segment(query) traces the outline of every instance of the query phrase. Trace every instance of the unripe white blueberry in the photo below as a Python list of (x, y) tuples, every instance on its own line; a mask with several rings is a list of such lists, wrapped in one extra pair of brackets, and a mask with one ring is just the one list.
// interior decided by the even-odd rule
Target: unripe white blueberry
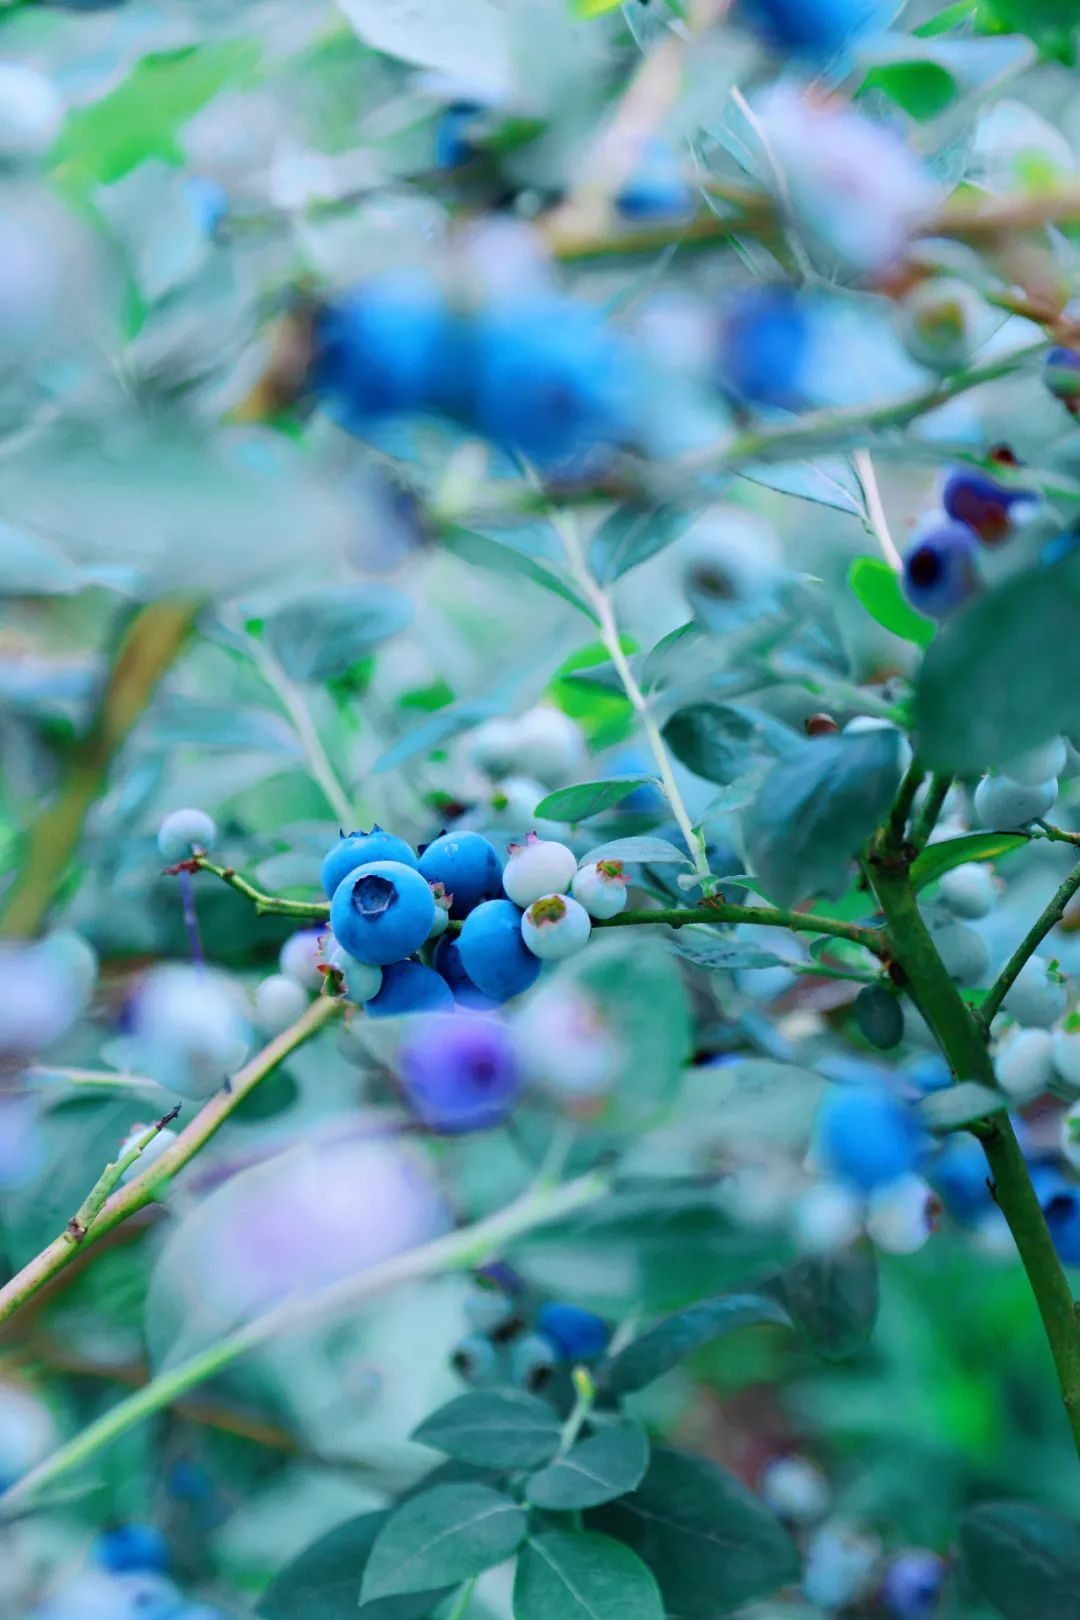
[(1030, 1027), (1013, 1029), (1003, 1039), (995, 1057), (995, 1070), (1000, 1085), (1018, 1105), (1026, 1103), (1046, 1090), (1053, 1076), (1053, 1037), (1047, 1028)]
[(309, 1004), (307, 990), (294, 977), (279, 973), (263, 978), (254, 991), (254, 1003), (257, 1020), (262, 1028), (270, 1034), (280, 1033), (301, 1016)]
[(540, 837), (558, 841), (562, 830), (559, 823), (536, 817), (535, 808), (546, 795), (546, 788), (533, 778), (521, 775), (510, 775), (496, 783), (491, 802), (491, 824), (504, 829), (512, 836), (521, 837), (531, 829)]
[(1002, 772), (1015, 781), (1034, 786), (1062, 775), (1067, 765), (1068, 751), (1065, 739), (1059, 736), (1040, 746), (1030, 749), (1008, 761)]
[(338, 945), (331, 954), (330, 965), (341, 974), (346, 997), (358, 1005), (362, 1005), (376, 996), (381, 988), (383, 979), (383, 970), (380, 966), (359, 962)]
[(759, 1478), (758, 1491), (765, 1504), (778, 1516), (792, 1523), (806, 1525), (820, 1520), (828, 1511), (831, 1504), (831, 1491), (824, 1474), (806, 1458), (792, 1455), (773, 1459), (765, 1465)]
[(590, 862), (578, 870), (573, 879), (571, 889), (573, 896), (593, 918), (606, 919), (616, 916), (624, 909), (627, 901), (627, 889), (621, 860)]
[(858, 1199), (852, 1191), (838, 1182), (822, 1180), (807, 1190), (796, 1202), (792, 1211), (792, 1223), (795, 1240), (801, 1251), (810, 1254), (823, 1254), (845, 1245), (856, 1237), (861, 1229), (861, 1212)]
[[(158, 1160), (178, 1138), (178, 1132), (165, 1126), (143, 1149), (141, 1153), (123, 1173), (121, 1178), (124, 1183), (130, 1182)], [(151, 1122), (141, 1124), (135, 1124), (122, 1144), (117, 1155), (117, 1159), (122, 1159), (151, 1128)]]
[(969, 862), (960, 865), (945, 873), (940, 881), (940, 898), (954, 914), (962, 918), (977, 919), (984, 917), (993, 909), (997, 897), (993, 875), (985, 863)]
[(539, 984), (533, 994), (524, 1000), (513, 1025), (515, 1042), (522, 1065), (530, 1079), (569, 1100), (598, 1098), (610, 1091), (617, 1078), (620, 1054), (617, 1039), (599, 1004), (576, 986), (557, 981)]
[(470, 762), (481, 769), (496, 777), (513, 768), (515, 762), (516, 723), (509, 718), (495, 717), (482, 723), (466, 739), (466, 753)]
[(1025, 963), (1003, 1001), (1004, 1010), (1022, 1026), (1048, 1028), (1057, 1022), (1064, 1014), (1067, 1003), (1066, 987), (1050, 974), (1046, 960), (1038, 955), (1033, 955)]
[(319, 964), (327, 963), (336, 943), (327, 926), (322, 929), (312, 927), (299, 930), (283, 943), (279, 956), (280, 971), (307, 989), (318, 989), (324, 980)]
[(904, 1255), (914, 1253), (921, 1249), (935, 1230), (940, 1203), (932, 1189), (920, 1176), (912, 1173), (903, 1176), (871, 1194), (866, 1215), (866, 1228), (875, 1245), (888, 1253)]
[(1069, 1086), (1080, 1089), (1080, 1026), (1071, 1029), (1067, 1023), (1052, 1031), (1052, 1054), (1054, 1066), (1061, 1079)]
[(170, 962), (154, 967), (147, 975), (134, 1001), (132, 1023), (133, 1057), (139, 1068), (180, 1096), (201, 1098), (218, 1089), (242, 1062), (251, 1043), (251, 1034), (235, 984), (223, 972)]
[(11, 61), (0, 62), (0, 160), (39, 158), (51, 147), (59, 132), (63, 117), (63, 102), (49, 79), (41, 73), (25, 65)]
[(951, 919), (930, 924), (933, 938), (948, 974), (958, 984), (969, 986), (980, 985), (988, 974), (990, 962), (988, 948), (982, 936), (964, 922)]
[(506, 895), (519, 907), (526, 908), (536, 899), (569, 890), (577, 869), (577, 861), (572, 851), (563, 843), (540, 839), (531, 832), (523, 845), (512, 844), (503, 874), (503, 885)]
[(177, 862), (189, 858), (194, 850), (210, 851), (217, 840), (217, 828), (211, 817), (199, 808), (183, 808), (172, 812), (164, 818), (159, 828), (157, 839), (159, 852), (167, 862)]
[(552, 787), (561, 785), (579, 769), (587, 756), (583, 733), (578, 723), (558, 709), (545, 705), (530, 710), (518, 719), (514, 741), (514, 763), (517, 770)]
[(576, 900), (563, 894), (548, 894), (533, 902), (523, 916), (521, 926), (522, 936), (528, 949), (541, 960), (560, 960), (577, 953), (587, 944), (591, 931), (591, 921), (587, 912)]
[(876, 1567), (882, 1546), (876, 1536), (863, 1534), (850, 1525), (834, 1520), (820, 1526), (806, 1545), (802, 1589), (807, 1599), (819, 1608), (828, 1611), (845, 1607), (868, 1594), (874, 1584)]
[(941, 276), (920, 282), (897, 307), (897, 325), (901, 340), (912, 358), (929, 369), (946, 373), (966, 365), (970, 360), (978, 343), (986, 307), (972, 287), (958, 278)]
[(15, 1382), (4, 1380), (0, 1385), (0, 1476), (6, 1488), (44, 1458), (55, 1446), (59, 1437), (50, 1409), (31, 1390)]
[(1035, 784), (1022, 783), (1009, 776), (999, 774), (982, 778), (975, 791), (974, 798), (975, 818), (980, 825), (1000, 830), (1012, 830), (1022, 828), (1036, 818), (1047, 814), (1057, 798), (1058, 784), (1055, 776)]

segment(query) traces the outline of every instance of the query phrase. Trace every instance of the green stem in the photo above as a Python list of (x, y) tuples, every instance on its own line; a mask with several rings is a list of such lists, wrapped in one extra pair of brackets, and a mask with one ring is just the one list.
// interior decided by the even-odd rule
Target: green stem
[(555, 1188), (537, 1184), (510, 1206), (485, 1220), (398, 1255), (301, 1300), (288, 1300), (159, 1376), (99, 1418), (40, 1463), (0, 1497), (0, 1514), (16, 1512), (45, 1488), (98, 1453), (105, 1446), (194, 1387), (282, 1333), (351, 1312), (390, 1287), (450, 1271), (470, 1270), (500, 1254), (515, 1240), (540, 1227), (563, 1219), (599, 1200), (609, 1188), (603, 1176), (591, 1174)]
[(202, 605), (193, 600), (165, 600), (147, 604), (134, 615), (119, 645), (93, 723), (84, 738), (73, 747), (56, 797), (34, 822), (19, 873), (5, 897), (0, 916), (0, 936), (27, 937), (36, 933), (52, 904), (77, 849), (88, 812), (104, 790), (113, 760), (148, 704), (162, 675), (178, 654)]
[[(1007, 1221), (1031, 1287), (1050, 1348), (1074, 1442), (1080, 1455), (1080, 1326), (1069, 1282), (1056, 1252), (1025, 1162), (1007, 1113), (1001, 1112), (971, 1127), (981, 1143), (991, 1171), (994, 1195)], [(981, 1025), (975, 1021), (947, 973), (917, 905), (905, 862), (883, 845), (871, 853), (869, 865), (872, 881), (886, 920), (893, 957), (918, 1008), (933, 1031), (956, 1077), (997, 1084)]]
[(907, 824), (912, 811), (915, 798), (924, 778), (924, 771), (916, 756), (912, 761), (903, 778), (889, 817), (889, 837), (891, 845), (895, 848), (900, 848), (905, 844)]
[(157, 1198), (161, 1191), (202, 1148), (243, 1101), (290, 1054), (338, 1014), (343, 1004), (335, 998), (323, 997), (313, 1002), (295, 1023), (269, 1043), (233, 1076), (229, 1088), (213, 1096), (165, 1152), (129, 1183), (111, 1195), (95, 1210), (92, 1224), (76, 1242), (69, 1227), (0, 1289), (0, 1323), (8, 1319), (48, 1282), (91, 1245)]
[(911, 835), (911, 842), (917, 853), (924, 847), (937, 824), (945, 800), (952, 784), (952, 775), (936, 773), (931, 776), (923, 804), (914, 819)]
[(984, 1028), (988, 1028), (1022, 969), (1044, 939), (1061, 920), (1070, 901), (1080, 890), (1080, 865), (1078, 865), (1060, 885), (1044, 910), (1032, 926), (1001, 971), (979, 1009), (979, 1016)]
[(476, 1577), (472, 1577), (463, 1584), (448, 1615), (445, 1620), (463, 1620), (471, 1604), (476, 1584)]
[(182, 865), (211, 873), (253, 903), (257, 913), (261, 915), (281, 915), (309, 921), (329, 921), (330, 906), (328, 901), (294, 901), (262, 892), (230, 867), (223, 867), (213, 862), (206, 855), (199, 854), (192, 857), (191, 861)]

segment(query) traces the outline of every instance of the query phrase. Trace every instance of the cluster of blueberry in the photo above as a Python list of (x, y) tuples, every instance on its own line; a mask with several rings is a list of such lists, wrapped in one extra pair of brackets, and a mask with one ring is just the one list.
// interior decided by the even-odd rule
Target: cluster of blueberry
[(512, 1384), (535, 1392), (549, 1387), (560, 1371), (596, 1361), (607, 1350), (611, 1329), (601, 1317), (588, 1310), (567, 1303), (535, 1301), (516, 1273), (504, 1265), (493, 1265), (477, 1276), (477, 1285), (464, 1303), (471, 1329), (452, 1354), (453, 1365), (462, 1378), (473, 1387)]
[[(955, 468), (947, 475), (942, 492), (943, 516), (932, 516), (915, 536), (904, 560), (904, 588), (912, 607), (934, 619), (946, 619), (974, 594), (980, 585), (979, 547), (995, 547), (1007, 539), (1033, 514), (1038, 500), (1034, 492), (977, 469)], [(1002, 457), (1003, 468), (1013, 464), (1006, 452)]]
[(130, 1521), (99, 1533), (91, 1548), (89, 1566), (69, 1576), (33, 1610), (27, 1620), (224, 1620), (222, 1612), (210, 1605), (186, 1599), (170, 1575), (171, 1556), (166, 1538), (154, 1525)]

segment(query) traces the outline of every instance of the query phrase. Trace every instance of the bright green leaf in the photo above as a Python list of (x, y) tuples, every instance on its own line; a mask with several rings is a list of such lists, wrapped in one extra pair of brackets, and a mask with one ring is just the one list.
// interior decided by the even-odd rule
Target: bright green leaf
[(1024, 834), (998, 833), (976, 833), (928, 845), (912, 864), (910, 871), (911, 880), (916, 890), (924, 888), (957, 866), (971, 862), (996, 860), (1031, 843)]
[(914, 610), (904, 597), (898, 575), (888, 564), (876, 558), (860, 557), (853, 560), (848, 573), (848, 583), (855, 596), (879, 625), (894, 634), (923, 648), (928, 647), (935, 637), (936, 628), (933, 622)]

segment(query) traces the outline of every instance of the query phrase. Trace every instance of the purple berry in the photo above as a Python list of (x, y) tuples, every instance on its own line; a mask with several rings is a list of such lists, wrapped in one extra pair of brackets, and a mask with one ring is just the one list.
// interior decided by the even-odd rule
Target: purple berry
[(384, 968), (381, 988), (376, 996), (366, 1002), (366, 1010), (369, 1017), (378, 1018), (430, 1012), (450, 1012), (454, 1005), (453, 996), (444, 979), (430, 968), (416, 962), (400, 961)]
[(950, 517), (971, 530), (986, 544), (996, 544), (1008, 537), (1022, 508), (1030, 509), (1036, 498), (1031, 492), (1010, 487), (977, 469), (957, 468), (948, 475), (943, 489), (942, 504)]
[(482, 903), (465, 919), (458, 941), (461, 964), (469, 978), (480, 991), (498, 1001), (505, 1001), (531, 987), (540, 973), (541, 963), (527, 948), (521, 933), (521, 910), (509, 900), (491, 900)]
[(441, 883), (452, 901), (449, 915), (456, 919), (464, 918), (481, 901), (498, 897), (502, 888), (502, 864), (494, 847), (486, 838), (472, 830), (442, 834), (422, 851), (419, 861), (419, 871), (430, 884)]
[(594, 1312), (569, 1304), (554, 1302), (541, 1305), (536, 1316), (536, 1331), (554, 1344), (560, 1360), (572, 1362), (594, 1360), (606, 1350), (610, 1337), (610, 1330), (606, 1322)]
[(404, 1042), (399, 1055), (399, 1069), (407, 1100), (417, 1117), (431, 1128), (451, 1134), (490, 1128), (502, 1121), (521, 1091), (521, 1076), (513, 1042), (503, 1023), (491, 1017), (461, 1014), (433, 1019)]
[(332, 900), (338, 886), (346, 876), (360, 866), (377, 861), (393, 861), (415, 868), (419, 863), (408, 843), (374, 825), (369, 833), (357, 832), (342, 836), (324, 859), (321, 870), (321, 880), (325, 894)]
[(976, 590), (978, 583), (976, 560), (978, 545), (973, 531), (962, 522), (949, 522), (925, 531), (915, 542), (904, 559), (904, 590), (913, 607), (932, 618), (945, 618), (961, 606)]
[(937, 1612), (940, 1596), (948, 1571), (948, 1565), (940, 1556), (926, 1549), (910, 1548), (899, 1553), (888, 1562), (881, 1586), (881, 1599), (886, 1612), (896, 1620), (929, 1620)]
[(802, 372), (809, 348), (809, 329), (806, 316), (792, 289), (780, 286), (766, 286), (741, 291), (731, 302), (721, 320), (717, 361), (717, 379), (722, 389), (753, 405), (794, 409), (802, 402)]
[(436, 905), (429, 885), (415, 868), (388, 859), (360, 866), (337, 885), (331, 905), (332, 932), (344, 950), (359, 961), (380, 966), (403, 961), (427, 940), (435, 919)]

